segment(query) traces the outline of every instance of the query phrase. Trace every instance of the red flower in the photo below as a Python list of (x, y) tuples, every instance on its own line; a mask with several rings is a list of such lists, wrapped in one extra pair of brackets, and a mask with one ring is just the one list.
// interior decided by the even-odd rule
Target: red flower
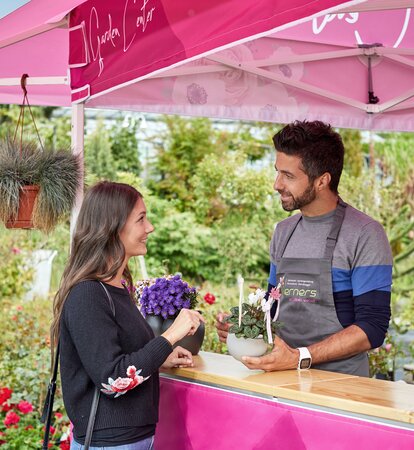
[(216, 298), (212, 293), (208, 292), (207, 292), (204, 297), (203, 296), (205, 302), (211, 305), (215, 303), (216, 299)]
[(34, 429), (33, 425), (29, 425), (25, 427), (25, 430)]
[(55, 414), (55, 418), (58, 420), (62, 419), (63, 415), (62, 413), (56, 412)]
[(7, 412), (11, 410), (13, 406), (13, 405), (7, 402), (2, 405), (1, 410), (3, 412)]
[(69, 439), (66, 440), (61, 442), (59, 446), (60, 449), (63, 450), (70, 450), (70, 443)]
[[(51, 425), (49, 429), (50, 431), (50, 435), (53, 435), (55, 433), (56, 429), (52, 426)], [(43, 428), (43, 431), (47, 430), (46, 429), (45, 425)]]
[(13, 391), (9, 389), (6, 387), (2, 388), (0, 388), (0, 405), (2, 405), (10, 398)]
[(33, 407), (31, 403), (27, 401), (21, 400), (17, 406), (18, 410), (24, 414), (27, 414), (33, 411)]
[(20, 416), (18, 415), (13, 411), (8, 411), (10, 412), (7, 412), (6, 416), (3, 422), (7, 426), (5, 427), (9, 427), (12, 425), (17, 424), (20, 420)]

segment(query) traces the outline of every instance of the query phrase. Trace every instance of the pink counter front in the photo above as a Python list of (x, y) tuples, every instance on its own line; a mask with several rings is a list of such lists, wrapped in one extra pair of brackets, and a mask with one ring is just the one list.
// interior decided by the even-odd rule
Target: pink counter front
[(250, 371), (230, 356), (202, 352), (195, 360), (195, 367), (190, 369), (179, 369), (161, 374), (161, 391), (160, 414), (155, 443), (155, 450), (268, 450), (272, 449), (296, 450), (377, 449), (392, 450), (414, 450), (414, 386), (315, 370), (268, 373)]

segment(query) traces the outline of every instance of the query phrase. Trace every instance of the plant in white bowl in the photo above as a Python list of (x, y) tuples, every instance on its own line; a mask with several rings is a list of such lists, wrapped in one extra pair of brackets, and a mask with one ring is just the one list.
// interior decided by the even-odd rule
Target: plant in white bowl
[[(280, 300), (280, 282), (277, 288), (273, 288), (266, 300), (266, 291), (259, 289), (249, 295), (247, 303), (240, 300), (239, 306), (235, 306), (230, 309), (231, 314), (226, 319), (231, 325), (227, 339), (227, 345), (229, 353), (237, 360), (241, 360), (242, 356), (261, 356), (265, 354), (270, 346), (273, 342), (273, 334), (281, 325), (277, 320), (279, 309), (279, 303), (273, 320), (271, 317), (271, 309), (274, 302)], [(240, 298), (242, 300), (242, 293)]]

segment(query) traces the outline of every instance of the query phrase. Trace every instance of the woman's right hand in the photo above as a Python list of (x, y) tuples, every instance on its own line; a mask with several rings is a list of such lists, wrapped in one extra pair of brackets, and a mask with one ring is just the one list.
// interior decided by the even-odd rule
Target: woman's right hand
[(226, 343), (228, 332), (231, 326), (232, 325), (224, 320), (230, 315), (225, 313), (221, 312), (217, 314), (215, 326), (216, 326), (217, 332), (220, 342), (225, 343)]
[(198, 328), (201, 322), (205, 322), (204, 318), (203, 318), (199, 312), (193, 310), (185, 309), (181, 309), (179, 314), (172, 324), (162, 335), (165, 338), (173, 345), (185, 336), (194, 334)]

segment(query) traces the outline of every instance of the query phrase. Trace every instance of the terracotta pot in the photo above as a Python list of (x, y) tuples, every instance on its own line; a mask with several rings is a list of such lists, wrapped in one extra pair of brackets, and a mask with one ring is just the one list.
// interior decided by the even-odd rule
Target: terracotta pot
[(35, 185), (31, 185), (27, 186), (23, 186), (19, 194), (19, 208), (17, 217), (13, 220), (9, 219), (6, 223), (6, 228), (19, 228), (28, 229), (33, 228), (32, 215), (35, 201), (37, 197), (39, 190), (39, 186)]
[[(202, 321), (195, 334), (191, 336), (187, 336), (183, 338), (174, 345), (173, 347), (180, 346), (186, 349), (192, 353), (192, 355), (197, 355), (202, 345), (204, 339), (205, 331), (205, 327)], [(162, 332), (166, 331), (170, 327), (174, 321), (174, 319), (167, 318), (164, 322), (162, 328)]]
[(227, 338), (227, 342), (228, 352), (237, 360), (241, 361), (242, 356), (247, 356), (258, 357), (263, 355), (267, 352), (268, 345), (263, 338), (257, 338), (253, 339), (247, 338), (239, 338), (233, 333), (229, 333)]
[(161, 316), (157, 315), (147, 315), (145, 319), (152, 329), (154, 333), (155, 337), (157, 337), (161, 335), (163, 331), (162, 328), (164, 320)]

